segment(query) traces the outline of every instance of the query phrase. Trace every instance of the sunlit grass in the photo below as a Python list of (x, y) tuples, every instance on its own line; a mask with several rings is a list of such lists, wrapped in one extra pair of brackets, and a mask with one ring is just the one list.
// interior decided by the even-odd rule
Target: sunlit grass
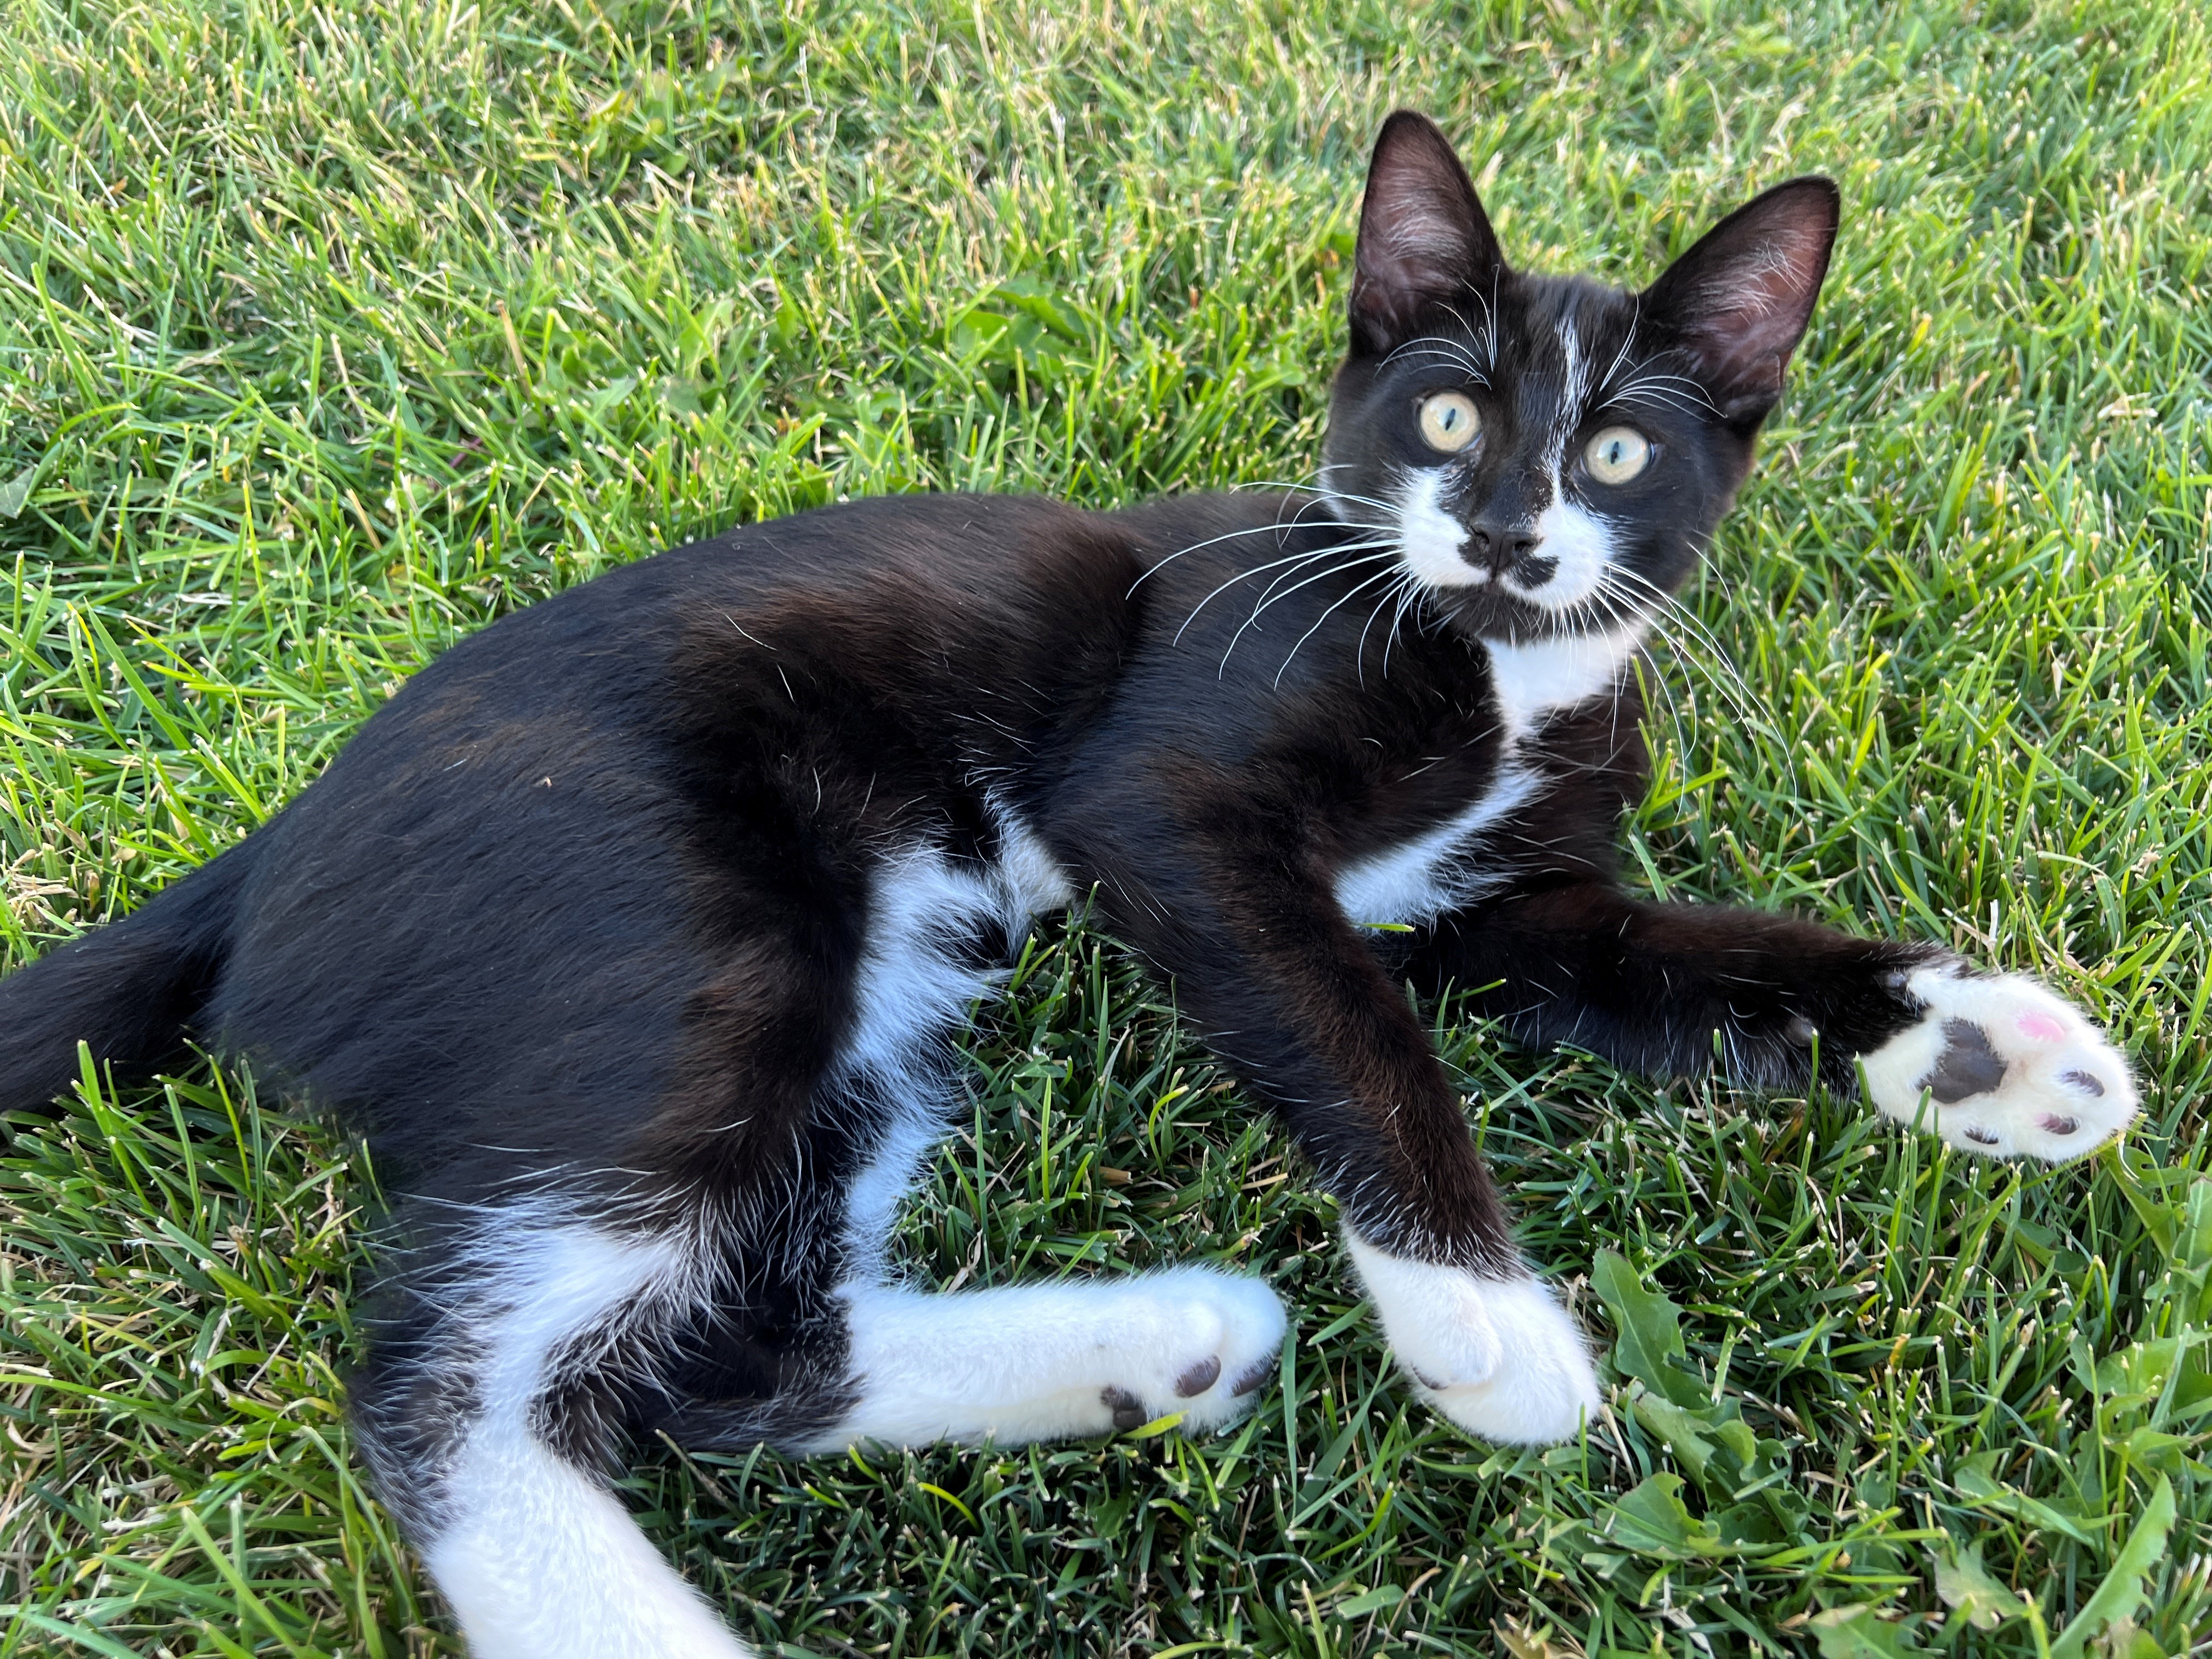
[[(653, 1534), (757, 1642), (827, 1654), (1652, 1652), (2181, 1652), (2212, 1623), (2206, 1427), (2212, 1188), (2202, 1185), (2212, 884), (2212, 46), (2195, 7), (2157, 4), (1576, 8), (639, 5), (0, 2), (0, 931), (11, 963), (173, 879), (289, 799), (404, 676), (465, 630), (595, 571), (708, 530), (866, 491), (1038, 489), (1091, 503), (1309, 474), (1316, 461), (1365, 144), (1390, 106), (1426, 107), (1462, 142), (1514, 255), (1640, 282), (1729, 204), (1796, 171), (1832, 172), (1848, 204), (1838, 265), (1755, 480), (1692, 601), (1716, 641), (1655, 653), (1657, 780), (1627, 831), (1638, 869), (1663, 892), (1773, 903), (2043, 974), (2109, 1023), (2139, 1060), (2150, 1109), (2125, 1152), (2057, 1172), (1965, 1162), (1840, 1103), (1651, 1085), (1439, 1021), (1530, 1248), (1620, 1357), (1610, 1414), (1581, 1444), (1522, 1455), (1471, 1444), (1403, 1399), (1336, 1258), (1331, 1206), (1122, 957), (1082, 927), (1047, 928), (975, 1044), (972, 1110), (907, 1224), (908, 1259), (944, 1285), (1215, 1257), (1267, 1273), (1296, 1310), (1280, 1388), (1231, 1436), (804, 1462), (640, 1449), (631, 1492)], [(21, 1127), (0, 1167), (0, 1654), (452, 1654), (436, 1605), (348, 1461), (341, 1406), (374, 1188), (364, 1154), (206, 1067)]]

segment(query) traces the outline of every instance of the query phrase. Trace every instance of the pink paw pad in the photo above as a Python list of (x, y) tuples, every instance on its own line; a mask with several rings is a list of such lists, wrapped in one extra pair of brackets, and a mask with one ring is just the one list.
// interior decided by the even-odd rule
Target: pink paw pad
[(2021, 1034), (2033, 1040), (2046, 1042), (2060, 1040), (2065, 1034), (2064, 1028), (2059, 1021), (2049, 1014), (2038, 1012), (2030, 1012), (2018, 1016), (2015, 1027)]

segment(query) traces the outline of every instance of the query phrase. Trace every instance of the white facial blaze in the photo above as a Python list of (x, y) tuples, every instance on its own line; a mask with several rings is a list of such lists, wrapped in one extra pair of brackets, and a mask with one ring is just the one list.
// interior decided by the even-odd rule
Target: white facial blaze
[[(1560, 497), (1555, 479), (1553, 498), (1533, 524), (1540, 541), (1528, 554), (1528, 561), (1553, 560), (1554, 567), (1546, 580), (1534, 584), (1510, 573), (1502, 580), (1510, 592), (1542, 608), (1559, 611), (1581, 604), (1597, 592), (1613, 554), (1613, 537), (1608, 520)], [(1424, 469), (1408, 477), (1399, 509), (1401, 554), (1406, 568), (1418, 581), (1434, 588), (1478, 586), (1491, 581), (1491, 573), (1463, 557), (1468, 532), (1461, 520), (1441, 505), (1445, 469)]]
[(1558, 498), (1559, 483), (1569, 445), (1578, 425), (1589, 387), (1589, 367), (1571, 325), (1563, 322), (1559, 332), (1564, 367), (1563, 386), (1551, 441), (1547, 447), (1547, 469), (1553, 481), (1554, 499)]
[[(1559, 334), (1563, 366), (1560, 394), (1539, 461), (1549, 487), (1547, 503), (1528, 526), (1538, 538), (1514, 568), (1498, 579), (1513, 596), (1542, 610), (1564, 614), (1587, 605), (1605, 587), (1605, 573), (1617, 554), (1616, 522), (1569, 498), (1565, 482), (1570, 448), (1580, 428), (1583, 405), (1590, 395), (1591, 366), (1571, 324), (1562, 323)], [(1400, 551), (1407, 572), (1425, 586), (1442, 589), (1483, 586), (1493, 580), (1491, 569), (1466, 557), (1469, 537), (1466, 523), (1443, 504), (1453, 466), (1410, 469), (1402, 474), (1398, 507)], [(1594, 608), (1593, 623), (1611, 615), (1610, 609)]]
[(1504, 584), (1515, 595), (1547, 610), (1562, 611), (1584, 602), (1598, 591), (1613, 550), (1608, 521), (1568, 501), (1563, 481), (1568, 448), (1577, 428), (1589, 389), (1589, 367), (1571, 323), (1562, 323), (1559, 331), (1564, 371), (1563, 385), (1545, 462), (1551, 486), (1550, 502), (1533, 526), (1540, 539), (1529, 557), (1555, 561), (1555, 568), (1542, 583), (1522, 583), (1509, 574)]

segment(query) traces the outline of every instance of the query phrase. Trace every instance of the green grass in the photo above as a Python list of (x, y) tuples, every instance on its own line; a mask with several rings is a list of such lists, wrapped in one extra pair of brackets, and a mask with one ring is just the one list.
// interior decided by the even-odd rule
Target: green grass
[[(1523, 1455), (1469, 1443), (1402, 1396), (1337, 1259), (1329, 1203), (1124, 960), (1079, 926), (1046, 930), (974, 1042), (971, 1121), (937, 1163), (902, 1241), (921, 1273), (965, 1285), (1209, 1255), (1266, 1272), (1295, 1306), (1279, 1389), (1233, 1435), (802, 1461), (641, 1450), (629, 1488), (652, 1534), (757, 1641), (825, 1654), (1813, 1654), (2179, 1655), (2212, 1627), (2212, 1195), (2204, 1148), (2212, 891), (2212, 39), (2189, 0), (1413, 6), (1375, 3), (767, 7), (709, 0), (0, 0), (0, 925), (9, 963), (124, 908), (246, 831), (301, 787), (402, 677), (467, 629), (603, 568), (703, 532), (863, 491), (1041, 489), (1094, 503), (1308, 473), (1315, 464), (1364, 144), (1389, 106), (1425, 106), (1462, 140), (1517, 258), (1642, 281), (1726, 205), (1796, 170), (1834, 173), (1848, 203), (1839, 258), (1765, 457), (1693, 603), (1716, 641), (1656, 652), (1662, 768), (1627, 835), (1654, 888), (1780, 905), (2042, 974), (2108, 1021), (2139, 1060), (2149, 1109), (2124, 1151), (2058, 1171), (1966, 1162), (1838, 1103), (1650, 1084), (1439, 1024), (1531, 1249), (1614, 1352), (1611, 1412), (1579, 1444)], [(452, 1655), (435, 1601), (350, 1466), (340, 1405), (374, 1188), (362, 1152), (206, 1066), (21, 1127), (0, 1164), (0, 1654)], [(1733, 711), (1725, 659), (1761, 714)]]

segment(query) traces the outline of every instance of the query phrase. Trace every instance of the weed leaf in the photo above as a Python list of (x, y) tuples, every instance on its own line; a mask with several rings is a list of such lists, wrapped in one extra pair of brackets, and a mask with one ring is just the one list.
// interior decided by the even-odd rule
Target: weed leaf
[(1592, 1275), (1593, 1285), (1615, 1324), (1617, 1334), (1612, 1360), (1617, 1370), (1638, 1380), (1674, 1405), (1692, 1409), (1710, 1404), (1710, 1394), (1698, 1380), (1672, 1361), (1683, 1358), (1686, 1352), (1679, 1329), (1680, 1309), (1662, 1293), (1646, 1289), (1620, 1254), (1607, 1249), (1597, 1253)]
[(1897, 1659), (1918, 1651), (1899, 1625), (1881, 1620), (1869, 1603), (1830, 1609), (1814, 1616), (1809, 1623), (1815, 1635), (1821, 1659)]
[(2051, 1649), (2054, 1659), (2078, 1659), (2088, 1638), (2109, 1623), (2132, 1617), (2143, 1601), (2142, 1578), (2159, 1563), (2177, 1512), (2172, 1483), (2162, 1475), (2142, 1517), (2106, 1577), (2073, 1620), (2063, 1630)]
[(1977, 1542), (1962, 1550), (1950, 1548), (1938, 1553), (1935, 1567), (1935, 1584), (1940, 1598), (1977, 1629), (1986, 1631), (2021, 1615), (2026, 1610), (2022, 1598), (1990, 1576), (1981, 1561), (1981, 1544)]

